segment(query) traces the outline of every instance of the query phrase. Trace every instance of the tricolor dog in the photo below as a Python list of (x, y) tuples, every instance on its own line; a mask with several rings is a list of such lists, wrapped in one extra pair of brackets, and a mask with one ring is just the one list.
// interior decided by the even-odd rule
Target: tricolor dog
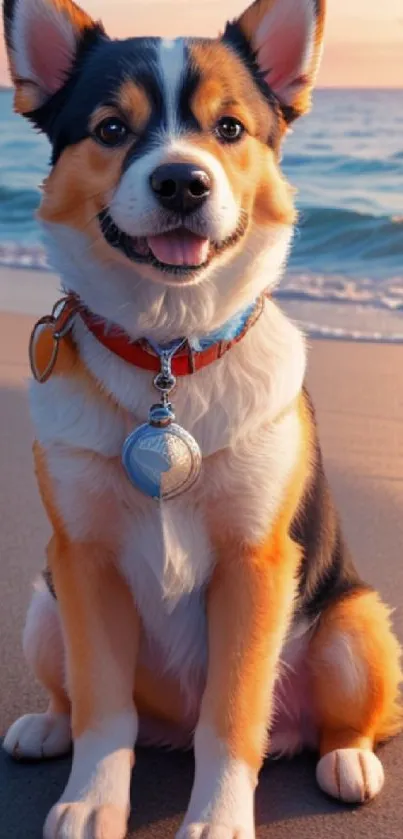
[(252, 839), (254, 832), (254, 790), (265, 753), (294, 754), (306, 746), (318, 752), (317, 781), (325, 792), (346, 802), (365, 802), (381, 790), (384, 772), (373, 748), (401, 728), (399, 645), (390, 628), (389, 611), (373, 589), (361, 581), (347, 551), (323, 471), (312, 405), (304, 386), (306, 354), (303, 336), (271, 299), (287, 257), (296, 216), (292, 191), (279, 166), (286, 129), (308, 110), (320, 56), (324, 24), (324, 0), (257, 0), (216, 39), (109, 38), (102, 27), (69, 0), (5, 0), (5, 30), (17, 110), (49, 137), (53, 161), (39, 211), (53, 266), (60, 272), (64, 301), (35, 329), (31, 343), (32, 382), (30, 396), (35, 435), (34, 457), (39, 489), (53, 532), (47, 551), (47, 570), (35, 589), (26, 624), (24, 646), (28, 663), (49, 694), (48, 711), (20, 718), (7, 733), (3, 747), (17, 758), (49, 758), (75, 747), (71, 775), (63, 795), (50, 812), (44, 828), (45, 839), (124, 839), (130, 809), (129, 788), (136, 743), (194, 745), (196, 778), (179, 839)]

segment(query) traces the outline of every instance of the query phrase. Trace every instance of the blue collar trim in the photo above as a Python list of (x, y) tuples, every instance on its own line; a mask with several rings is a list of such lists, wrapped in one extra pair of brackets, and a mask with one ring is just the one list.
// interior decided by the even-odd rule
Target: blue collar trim
[(247, 322), (252, 315), (258, 302), (256, 300), (245, 309), (237, 313), (218, 329), (201, 338), (193, 338), (189, 340), (190, 347), (195, 352), (200, 352), (221, 341), (229, 342), (235, 340), (243, 331)]

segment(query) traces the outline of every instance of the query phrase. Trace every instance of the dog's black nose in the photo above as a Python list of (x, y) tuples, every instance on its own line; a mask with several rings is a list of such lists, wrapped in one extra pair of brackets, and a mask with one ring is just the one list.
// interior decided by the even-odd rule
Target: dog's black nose
[(151, 176), (150, 181), (151, 187), (162, 206), (166, 209), (183, 214), (188, 214), (198, 209), (209, 196), (211, 189), (211, 178), (204, 170), (200, 169), (193, 164), (183, 163), (168, 163), (158, 167)]

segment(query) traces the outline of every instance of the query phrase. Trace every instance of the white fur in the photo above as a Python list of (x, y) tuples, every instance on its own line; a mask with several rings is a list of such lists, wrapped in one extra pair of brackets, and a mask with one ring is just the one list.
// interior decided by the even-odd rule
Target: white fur
[(172, 160), (190, 163), (202, 169), (210, 176), (211, 184), (210, 195), (191, 222), (196, 219), (197, 233), (200, 229), (207, 237), (219, 244), (233, 233), (237, 226), (239, 211), (224, 169), (215, 156), (183, 140), (172, 139), (172, 133), (162, 132), (157, 138), (151, 150), (132, 163), (121, 179), (114, 195), (110, 197), (109, 208), (112, 217), (120, 229), (133, 236), (145, 236), (165, 230), (167, 226), (167, 212), (161, 207), (150, 186), (150, 177), (159, 166)]
[(191, 798), (184, 822), (178, 834), (178, 839), (194, 839), (202, 835), (211, 839), (217, 834), (222, 839), (234, 839), (238, 837), (245, 839), (254, 839), (254, 792), (256, 784), (256, 775), (246, 763), (231, 756), (225, 743), (218, 738), (211, 726), (199, 724), (195, 737), (195, 776)]
[[(58, 803), (52, 808), (45, 824), (44, 839), (91, 839), (95, 836), (93, 819), (103, 814), (98, 811), (107, 807), (115, 808), (121, 816), (121, 822), (125, 822), (128, 814), (130, 803), (129, 795), (132, 764), (132, 751), (137, 734), (137, 720), (134, 711), (98, 723), (97, 729), (87, 731), (75, 740), (73, 764), (67, 787)], [(113, 839), (123, 839), (124, 833), (112, 832), (107, 834)]]
[[(133, 340), (146, 336), (160, 342), (169, 341), (179, 336), (198, 337), (216, 329), (247, 305), (265, 289), (273, 289), (279, 281), (288, 253), (293, 229), (283, 225), (273, 225), (270, 229), (256, 226), (247, 236), (240, 246), (206, 268), (200, 281), (192, 285), (184, 283), (173, 287), (155, 282), (155, 271), (148, 276), (145, 266), (138, 272), (134, 264), (120, 264), (112, 260), (100, 264), (92, 254), (90, 240), (83, 234), (61, 225), (44, 224), (51, 263), (61, 277), (62, 285), (65, 290), (75, 291), (92, 311), (122, 327)], [(275, 329), (282, 344), (293, 328), (288, 324)]]
[[(272, 302), (266, 300), (264, 313), (248, 334), (219, 361), (194, 375), (180, 378), (174, 396), (176, 418), (197, 438), (205, 458), (232, 445), (238, 440), (247, 438), (250, 432), (272, 421), (288, 406), (300, 391), (305, 371), (305, 348), (301, 335)], [(105, 391), (113, 396), (114, 403), (101, 398), (95, 392), (63, 378), (53, 377), (44, 385), (31, 384), (31, 409), (39, 440), (42, 444), (58, 443), (99, 453), (107, 457), (119, 456), (125, 435), (137, 424), (147, 419), (149, 406), (156, 398), (152, 374), (129, 365), (104, 348), (78, 320), (75, 333), (84, 363)]]
[(320, 658), (321, 664), (328, 668), (334, 673), (337, 672), (342, 679), (345, 692), (353, 698), (357, 696), (365, 688), (368, 683), (368, 672), (364, 658), (356, 655), (351, 640), (346, 634), (339, 634), (333, 638), (327, 646), (322, 649)]
[(318, 732), (312, 700), (310, 673), (306, 663), (308, 658), (310, 641), (316, 625), (316, 620), (310, 621), (300, 618), (297, 623), (293, 623), (280, 654), (277, 676), (274, 693), (272, 720), (269, 742), (269, 753), (277, 757), (292, 756), (306, 747), (314, 750), (318, 746)]
[(166, 126), (168, 135), (176, 136), (181, 132), (179, 108), (181, 91), (186, 65), (185, 43), (183, 39), (179, 38), (172, 40), (165, 38), (161, 38), (158, 54), (159, 72), (162, 81)]
[(363, 803), (372, 799), (380, 792), (384, 783), (384, 773), (382, 765), (378, 757), (369, 749), (346, 748), (333, 751), (323, 756), (317, 766), (316, 775), (319, 786), (329, 795), (350, 804), (357, 803)]
[(205, 619), (204, 592), (213, 567), (213, 551), (208, 536), (202, 511), (185, 506), (179, 498), (168, 504), (151, 503), (143, 507), (141, 515), (126, 521), (125, 542), (121, 558), (121, 567), (140, 607), (146, 635), (160, 652), (162, 670), (174, 672), (179, 678), (193, 709), (197, 704), (198, 698), (196, 694), (200, 677), (204, 673), (206, 662), (207, 638)]
[(50, 758), (65, 754), (70, 750), (72, 739), (70, 721), (70, 715), (57, 713), (48, 710), (47, 712), (38, 714), (28, 714), (18, 719), (9, 729), (3, 742), (3, 748), (16, 759), (37, 759)]
[[(52, 682), (62, 690), (65, 684), (65, 652), (58, 607), (42, 578), (36, 584), (27, 615), (23, 638), (24, 653), (31, 670), (38, 675), (44, 672), (51, 674)], [(71, 745), (70, 717), (66, 714), (55, 713), (51, 707), (44, 713), (25, 715), (16, 721), (7, 732), (3, 745), (7, 752), (18, 758), (36, 759), (56, 756), (68, 752)]]
[[(65, 679), (65, 659), (64, 642), (60, 624), (59, 613), (57, 603), (50, 593), (42, 577), (34, 584), (34, 593), (28, 609), (23, 636), (23, 648), (25, 657), (34, 672), (40, 673), (43, 669), (52, 673), (57, 684), (63, 687)], [(46, 637), (46, 645), (42, 642)]]

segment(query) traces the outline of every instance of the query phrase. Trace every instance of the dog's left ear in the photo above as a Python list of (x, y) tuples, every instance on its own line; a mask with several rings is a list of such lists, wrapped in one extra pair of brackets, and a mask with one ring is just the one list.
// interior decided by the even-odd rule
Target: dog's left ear
[[(325, 0), (256, 0), (238, 19), (228, 25), (223, 39), (240, 51), (279, 100), (285, 118), (288, 122), (309, 111), (311, 94), (319, 65), (323, 37), (325, 10)], [(249, 56), (244, 54), (249, 51)]]

